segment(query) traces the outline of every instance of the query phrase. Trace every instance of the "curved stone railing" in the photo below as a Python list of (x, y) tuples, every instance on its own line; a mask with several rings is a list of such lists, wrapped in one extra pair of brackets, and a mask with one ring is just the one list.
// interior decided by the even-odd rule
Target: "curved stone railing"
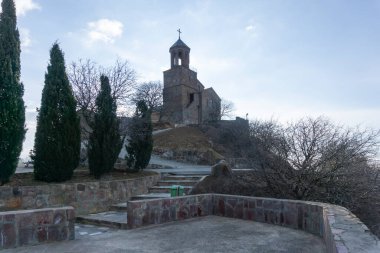
[(163, 199), (132, 201), (127, 203), (128, 221), (128, 228), (136, 228), (147, 225), (158, 224), (190, 218), (212, 215), (249, 220), (283, 226), (308, 232), (323, 238), (328, 252), (335, 253), (339, 253), (380, 252), (380, 246), (379, 241), (358, 218), (346, 209), (342, 207), (323, 203), (264, 198), (215, 194), (204, 194), (202, 195), (192, 195), (168, 199)]

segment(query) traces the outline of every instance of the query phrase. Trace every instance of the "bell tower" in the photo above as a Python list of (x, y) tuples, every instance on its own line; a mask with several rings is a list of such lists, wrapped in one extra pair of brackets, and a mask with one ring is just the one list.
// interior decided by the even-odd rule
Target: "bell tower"
[(188, 68), (189, 68), (190, 59), (189, 56), (190, 52), (190, 48), (182, 41), (180, 37), (181, 33), (180, 29), (178, 29), (179, 37), (177, 41), (170, 47), (169, 52), (170, 52), (171, 68), (177, 67), (178, 66), (182, 66)]
[[(163, 109), (161, 115), (161, 120), (174, 124), (201, 124), (207, 121), (210, 110), (206, 108), (206, 105), (216, 104), (220, 100), (212, 89), (206, 90), (201, 82), (197, 78), (197, 72), (189, 68), (190, 58), (190, 49), (181, 39), (181, 31), (178, 29), (179, 36), (177, 41), (169, 48), (170, 58), (170, 68), (163, 72), (163, 81), (164, 85), (163, 92)], [(210, 103), (212, 99), (216, 103)]]

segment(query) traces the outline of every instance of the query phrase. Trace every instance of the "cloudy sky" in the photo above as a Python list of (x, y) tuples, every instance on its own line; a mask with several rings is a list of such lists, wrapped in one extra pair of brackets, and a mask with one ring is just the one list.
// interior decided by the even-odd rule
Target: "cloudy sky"
[(211, 86), (224, 98), (234, 102), (237, 116), (245, 117), (247, 112), (250, 119), (276, 119), (282, 122), (293, 121), (304, 116), (327, 116), (337, 123), (353, 126), (380, 128), (380, 0), (359, 1), (355, 0), (230, 0), (226, 1), (136, 0), (16, 0), (18, 24), (22, 39), (22, 80), (25, 86), (25, 100), (27, 107), (27, 125), (28, 131), (21, 158), (26, 156), (33, 145), (36, 110), (39, 106), (45, 73), (49, 58), (49, 50), (54, 42), (58, 40), (65, 54), (66, 63), (88, 58), (108, 67), (118, 58), (127, 59), (139, 74), (139, 80), (162, 80), (162, 71), (169, 68), (169, 48), (178, 38), (177, 29), (181, 28), (183, 41), (191, 48), (190, 65), (197, 70), (199, 80), (207, 87)]

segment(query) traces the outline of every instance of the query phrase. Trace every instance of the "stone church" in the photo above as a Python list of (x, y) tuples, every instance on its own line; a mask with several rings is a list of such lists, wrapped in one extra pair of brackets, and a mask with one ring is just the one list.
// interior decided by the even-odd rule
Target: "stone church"
[(197, 73), (189, 68), (190, 58), (190, 49), (181, 39), (179, 30), (179, 39), (169, 48), (170, 56), (170, 69), (163, 72), (164, 79), (163, 98), (163, 115), (162, 119), (173, 124), (200, 124), (214, 122), (221, 119), (220, 118), (221, 99), (212, 87), (205, 89), (204, 85), (197, 79)]

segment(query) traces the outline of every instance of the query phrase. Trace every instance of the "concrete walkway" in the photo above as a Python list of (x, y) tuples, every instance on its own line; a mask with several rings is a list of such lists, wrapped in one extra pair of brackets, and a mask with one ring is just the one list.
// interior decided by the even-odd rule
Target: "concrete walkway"
[(90, 227), (83, 227), (81, 233), (77, 232), (77, 239), (73, 241), (59, 242), (48, 244), (2, 251), (2, 252), (19, 253), (65, 253), (63, 252), (78, 253), (88, 252), (95, 253), (156, 252), (242, 252), (271, 253), (277, 252), (306, 253), (317, 253), (326, 252), (323, 242), (319, 237), (300, 231), (273, 225), (214, 216), (206, 216), (208, 217), (199, 218), (178, 222), (132, 230), (122, 230), (106, 229)]
[(211, 171), (211, 166), (205, 165), (197, 165), (186, 163), (179, 162), (171, 160), (164, 159), (156, 155), (151, 154), (151, 158), (150, 163), (152, 165), (159, 165), (163, 167), (159, 169), (148, 169), (153, 171), (162, 172), (173, 172), (190, 173), (209, 174)]

